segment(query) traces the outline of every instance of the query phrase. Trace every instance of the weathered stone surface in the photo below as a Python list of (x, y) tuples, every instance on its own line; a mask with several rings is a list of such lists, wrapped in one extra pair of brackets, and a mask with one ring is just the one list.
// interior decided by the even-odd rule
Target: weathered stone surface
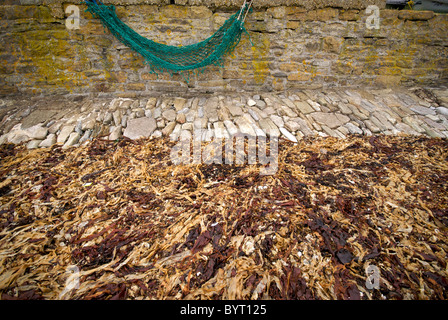
[(419, 132), (418, 132), (413, 129), (408, 125), (404, 123), (400, 122), (398, 123), (397, 123), (395, 127), (401, 132), (406, 134), (413, 135), (419, 135)]
[(179, 113), (176, 118), (176, 121), (181, 124), (184, 124), (186, 121), (186, 115), (183, 113)]
[(227, 108), (231, 114), (234, 117), (243, 115), (243, 112), (242, 108), (236, 105), (229, 105), (231, 106), (227, 106)]
[(315, 111), (307, 102), (303, 101), (296, 101), (295, 104), (296, 108), (302, 113), (304, 114), (308, 114), (313, 112)]
[(448, 118), (448, 108), (444, 107), (439, 107), (437, 108), (436, 109), (437, 113), (438, 113)]
[(271, 115), (270, 118), (277, 126), (278, 127), (284, 127), (284, 122), (282, 118), (282, 117), (275, 115)]
[(242, 134), (255, 137), (256, 135), (256, 134), (251, 123), (243, 116), (242, 116), (235, 118), (235, 124), (238, 126), (239, 130)]
[(162, 129), (162, 134), (165, 136), (169, 136), (173, 131), (176, 126), (176, 121), (175, 123), (174, 121), (169, 123), (164, 127), (166, 128)]
[(123, 134), (121, 125), (116, 127), (112, 131), (109, 136), (109, 140), (116, 140), (122, 137)]
[(350, 118), (345, 115), (341, 114), (331, 113), (316, 112), (311, 114), (311, 115), (319, 124), (328, 126), (329, 128), (333, 129), (343, 125), (348, 122), (349, 122)]
[(50, 133), (44, 140), (40, 142), (39, 147), (50, 147), (56, 143), (56, 134), (52, 133)]
[(226, 120), (223, 122), (230, 136), (231, 137), (232, 137), (238, 134), (239, 130), (231, 120)]
[(286, 139), (295, 143), (296, 143), (298, 142), (297, 138), (286, 129), (282, 127), (282, 128), (279, 129), (281, 133), (285, 136)]
[(63, 149), (67, 148), (71, 146), (73, 146), (78, 143), (78, 142), (81, 137), (79, 133), (77, 132), (72, 132), (69, 136), (67, 140), (63, 146)]
[(145, 138), (150, 136), (157, 127), (156, 122), (153, 118), (148, 118), (145, 117), (133, 119), (128, 121), (127, 126), (123, 134), (125, 136), (131, 139)]
[(28, 142), (26, 147), (28, 148), (26, 149), (34, 149), (38, 148), (40, 144), (43, 140), (32, 140)]
[(163, 111), (162, 115), (166, 120), (172, 122), (170, 121), (175, 121), (176, 119), (176, 112), (174, 110), (170, 109)]
[(266, 135), (278, 137), (280, 136), (280, 132), (278, 128), (271, 119), (267, 118), (268, 119), (261, 119), (259, 122), (259, 124), (261, 128), (266, 134)]
[(62, 127), (62, 128), (58, 135), (57, 139), (57, 143), (60, 144), (64, 144), (70, 135), (74, 130), (75, 126), (73, 125), (69, 125)]
[(362, 134), (363, 132), (359, 127), (350, 122), (349, 122), (344, 125), (348, 130), (351, 134)]
[(429, 108), (417, 105), (410, 107), (410, 109), (418, 114), (425, 115), (434, 115), (436, 114), (435, 110), (433, 110)]
[(31, 138), (29, 139), (44, 140), (48, 133), (48, 128), (44, 127), (43, 127), (40, 125), (35, 125), (25, 130), (26, 134)]

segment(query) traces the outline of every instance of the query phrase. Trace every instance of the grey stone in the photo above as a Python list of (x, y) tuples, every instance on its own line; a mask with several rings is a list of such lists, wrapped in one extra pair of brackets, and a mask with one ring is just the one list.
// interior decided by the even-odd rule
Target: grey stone
[(169, 136), (173, 131), (176, 126), (176, 122), (171, 122), (167, 124), (163, 130), (162, 128), (162, 134), (165, 136)]
[(281, 133), (285, 136), (285, 138), (295, 143), (296, 143), (298, 142), (297, 138), (286, 129), (282, 127), (279, 129)]
[(307, 114), (311, 113), (315, 111), (307, 102), (303, 101), (296, 101), (295, 103), (296, 107), (301, 113), (306, 114)]
[(193, 123), (184, 123), (182, 126), (182, 130), (186, 130), (193, 131), (194, 125), (193, 127)]
[(347, 115), (352, 113), (352, 110), (345, 104), (341, 102), (337, 104), (339, 105), (338, 106), (342, 113), (343, 114)]
[(176, 112), (174, 110), (170, 109), (166, 110), (162, 113), (163, 116), (166, 120), (172, 122), (170, 121), (175, 121), (176, 119)]
[(69, 125), (62, 127), (62, 128), (58, 135), (57, 139), (57, 143), (60, 144), (64, 144), (69, 136), (74, 131), (75, 127), (74, 125)]
[(437, 108), (436, 109), (437, 113), (438, 113), (448, 118), (448, 108), (444, 107), (439, 107)]
[(417, 105), (410, 107), (411, 110), (418, 114), (423, 115), (429, 115), (427, 114), (435, 115), (436, 113), (435, 111), (429, 108)]
[(285, 122), (285, 128), (289, 130), (289, 131), (293, 133), (300, 129), (300, 127), (298, 123), (292, 120)]
[(89, 130), (93, 129), (94, 126), (96, 121), (94, 117), (89, 117), (81, 122), (81, 130), (86, 131), (84, 130)]
[(169, 135), (171, 140), (174, 141), (178, 140), (179, 137), (181, 132), (181, 126), (180, 124), (176, 124), (173, 131), (172, 131), (170, 135)]
[(135, 108), (136, 117), (139, 118), (144, 117), (145, 115), (145, 110), (141, 108), (137, 108), (136, 110)]
[(344, 125), (348, 130), (351, 134), (362, 134), (363, 132), (359, 127), (350, 122), (349, 122)]
[(91, 135), (93, 131), (93, 129), (90, 129), (86, 130), (79, 140), (80, 145), (81, 144), (86, 141), (89, 140)]
[(214, 126), (215, 134), (216, 139), (228, 139), (229, 137), (229, 135), (223, 123), (221, 122), (216, 122), (212, 125)]
[(26, 147), (28, 148), (26, 149), (34, 149), (38, 148), (40, 144), (43, 140), (32, 140), (28, 142)]
[(153, 110), (153, 115), (152, 115), (154, 119), (156, 119), (160, 117), (161, 117), (162, 113), (162, 111), (160, 107), (158, 107)]
[(121, 125), (116, 127), (115, 127), (112, 131), (109, 136), (109, 140), (116, 140), (122, 137), (123, 135), (122, 129)]
[(173, 103), (173, 105), (176, 111), (178, 112), (183, 109), (187, 101), (186, 99), (182, 98), (176, 98)]
[(256, 134), (250, 122), (242, 116), (235, 118), (235, 122), (239, 129), (242, 134), (255, 137), (256, 135)]
[(424, 122), (421, 126), (430, 137), (437, 138), (443, 138), (446, 136), (437, 130), (438, 129), (431, 128), (426, 124)]
[(280, 106), (280, 111), (282, 115), (285, 115), (291, 118), (297, 117), (297, 113), (292, 110), (292, 109), (287, 106), (283, 105)]
[(63, 149), (65, 149), (71, 146), (73, 146), (78, 143), (80, 138), (81, 138), (80, 134), (77, 132), (72, 132), (69, 136), (67, 140), (63, 146)]
[(370, 131), (374, 133), (378, 133), (382, 131), (381, 128), (380, 128), (373, 123), (373, 122), (369, 120), (365, 120), (364, 122), (367, 127)]
[(310, 99), (309, 98), (306, 102), (317, 112), (320, 112), (321, 110), (319, 103), (316, 102)]
[(104, 118), (103, 121), (104, 124), (109, 124), (113, 121), (113, 117), (112, 113), (108, 112), (108, 114), (107, 112)]
[(278, 128), (272, 120), (268, 118), (264, 119), (259, 120), (259, 124), (261, 128), (266, 134), (266, 135), (278, 137), (280, 136), (280, 132)]
[(242, 108), (236, 105), (230, 105), (232, 106), (227, 106), (228, 109), (232, 116), (234, 116), (234, 117), (243, 115), (243, 111)]
[(181, 124), (184, 124), (186, 121), (186, 117), (185, 113), (179, 113), (176, 117), (176, 121)]
[(349, 122), (350, 118), (345, 115), (341, 114), (331, 113), (316, 112), (311, 114), (315, 121), (319, 123), (321, 125), (325, 125), (332, 129), (336, 128), (343, 125), (348, 122)]
[(256, 101), (255, 101), (252, 99), (248, 99), (247, 104), (249, 107), (255, 106), (256, 105)]
[(304, 119), (300, 118), (295, 118), (294, 120), (299, 126), (299, 130), (306, 136), (314, 135), (313, 134), (313, 132), (306, 121)]
[(151, 138), (159, 138), (163, 136), (162, 132), (158, 130), (154, 131), (151, 135)]
[(414, 135), (419, 135), (419, 132), (418, 132), (413, 129), (408, 125), (404, 123), (400, 122), (395, 125), (395, 126), (399, 131), (405, 133), (405, 134)]
[(25, 130), (26, 134), (31, 138), (29, 139), (44, 140), (48, 133), (48, 128), (44, 127), (43, 127), (40, 125), (35, 125)]
[(226, 127), (228, 132), (230, 136), (231, 137), (232, 137), (238, 134), (239, 130), (238, 129), (235, 125), (231, 120), (226, 120), (223, 122)]
[(253, 110), (249, 108), (248, 108), (247, 112), (248, 110), (248, 112), (254, 120), (259, 121), (260, 119), (260, 118), (257, 113)]
[(256, 102), (256, 106), (261, 109), (265, 109), (267, 105), (266, 102), (263, 101), (258, 99), (259, 100), (255, 100)]
[(282, 118), (282, 117), (275, 115), (271, 115), (270, 118), (274, 123), (275, 125), (276, 123), (277, 127), (280, 127), (278, 128), (284, 127), (284, 122)]
[(51, 125), (48, 129), (48, 132), (51, 134), (53, 134), (57, 133), (58, 129), (59, 131), (60, 129), (63, 124), (62, 122), (55, 122), (55, 123)]
[(52, 133), (50, 133), (39, 145), (39, 147), (50, 147), (56, 143), (56, 134)]
[(123, 135), (131, 139), (136, 139), (150, 137), (153, 131), (157, 128), (156, 121), (152, 118), (142, 117), (144, 118), (138, 118), (129, 120), (126, 128)]
[(425, 131), (425, 129), (424, 129), (420, 126), (418, 122), (415, 118), (407, 116), (409, 117), (403, 117), (403, 122), (411, 127), (416, 131), (420, 133), (424, 133)]

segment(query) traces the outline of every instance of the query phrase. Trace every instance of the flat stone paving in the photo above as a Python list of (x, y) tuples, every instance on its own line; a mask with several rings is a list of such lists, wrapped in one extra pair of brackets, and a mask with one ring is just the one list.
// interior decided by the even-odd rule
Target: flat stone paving
[(238, 93), (180, 97), (166, 96), (137, 98), (35, 97), (28, 99), (21, 97), (0, 99), (0, 143), (25, 143), (28, 148), (48, 147), (54, 144), (60, 144), (65, 148), (82, 144), (95, 137), (115, 140), (125, 136), (132, 139), (147, 137), (159, 138), (169, 136), (172, 140), (192, 138), (210, 142), (213, 138), (225, 139), (241, 133), (257, 137), (276, 136), (295, 142), (307, 136), (330, 136), (343, 139), (352, 134), (370, 135), (379, 134), (391, 135), (396, 134), (425, 135), (436, 138), (448, 138), (448, 88), (400, 88), (379, 90), (346, 89), (293, 91), (279, 94), (273, 93), (248, 94)]

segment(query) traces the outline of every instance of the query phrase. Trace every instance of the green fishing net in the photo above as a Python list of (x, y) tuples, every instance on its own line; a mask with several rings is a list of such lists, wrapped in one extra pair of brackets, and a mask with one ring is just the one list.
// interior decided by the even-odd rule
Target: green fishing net
[(230, 17), (212, 36), (201, 42), (195, 44), (183, 46), (171, 46), (158, 43), (143, 37), (120, 20), (117, 16), (114, 5), (109, 5), (99, 4), (95, 2), (85, 1), (88, 6), (88, 11), (97, 18), (101, 20), (102, 24), (109, 29), (112, 34), (124, 44), (132, 49), (142, 55), (150, 66), (152, 72), (156, 73), (161, 72), (169, 72), (170, 74), (187, 72), (194, 70), (203, 70), (204, 66), (215, 65), (222, 67), (223, 58), (234, 50), (240, 41), (243, 32), (248, 33), (244, 27), (244, 19), (238, 19), (238, 17), (244, 17), (247, 10), (250, 10), (249, 6), (243, 6), (240, 11)]

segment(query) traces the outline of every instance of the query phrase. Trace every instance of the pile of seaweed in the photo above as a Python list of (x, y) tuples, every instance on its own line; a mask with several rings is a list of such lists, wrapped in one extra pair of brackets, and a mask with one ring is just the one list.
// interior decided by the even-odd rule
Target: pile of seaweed
[[(344, 140), (332, 138), (307, 138), (295, 144), (282, 141), (279, 146), (278, 171), (273, 175), (259, 175), (260, 164), (244, 165), (209, 164), (175, 165), (169, 160), (173, 142), (161, 139), (109, 141), (97, 139), (84, 146), (63, 150), (59, 145), (46, 149), (26, 150), (24, 146), (1, 145), (0, 151), (0, 299), (447, 299), (448, 153), (448, 140), (415, 136), (351, 136)], [(369, 274), (370, 267), (378, 268), (376, 278)]]

